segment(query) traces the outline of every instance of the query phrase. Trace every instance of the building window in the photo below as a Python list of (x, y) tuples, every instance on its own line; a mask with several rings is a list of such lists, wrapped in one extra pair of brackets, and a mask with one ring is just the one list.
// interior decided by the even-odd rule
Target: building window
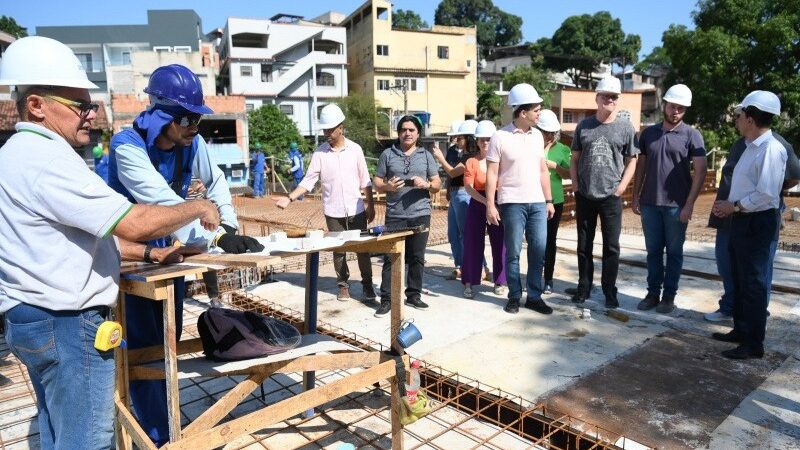
[(467, 60), (466, 63), (466, 65), (468, 68), (471, 67), (471, 60)]
[(573, 112), (571, 111), (564, 111), (563, 114), (563, 122), (566, 123), (574, 123)]
[(335, 79), (334, 75), (329, 73), (320, 71), (316, 73), (316, 85), (326, 87), (335, 87)]
[(380, 20), (388, 20), (389, 18), (389, 13), (388, 8), (378, 7), (377, 10), (377, 18)]
[(75, 55), (78, 59), (86, 72), (93, 72), (92, 61), (92, 53), (75, 53)]
[(507, 71), (507, 67), (502, 67), (501, 69), (501, 73), (505, 74)]
[(445, 46), (438, 46), (437, 49), (437, 54), (439, 59), (449, 59), (449, 47)]
[(121, 54), (122, 61), (122, 65), (130, 65), (131, 63), (131, 52), (129, 51), (123, 51)]
[(388, 56), (389, 52), (388, 45), (377, 45), (376, 48), (376, 54), (380, 56)]
[(377, 80), (377, 89), (380, 91), (388, 91), (390, 88), (390, 84), (389, 80)]
[(154, 52), (170, 52), (172, 51), (172, 47), (168, 46), (154, 46), (153, 49)]
[(404, 87), (408, 91), (424, 91), (424, 80), (419, 78), (396, 78), (396, 87)]
[(192, 50), (190, 46), (177, 46), (173, 47), (173, 49), (174, 52), (185, 53), (190, 53)]
[(243, 65), (241, 66), (240, 67), (240, 75), (248, 77), (252, 76), (252, 67), (248, 65)]
[(261, 81), (264, 82), (271, 82), (273, 81), (272, 72), (272, 66), (269, 64), (261, 64)]
[(246, 103), (246, 110), (247, 112), (251, 112), (254, 111), (255, 107), (255, 105), (251, 103)]
[(281, 112), (286, 115), (289, 116), (293, 116), (294, 112), (294, 108), (293, 105), (289, 104), (283, 104), (279, 106)]

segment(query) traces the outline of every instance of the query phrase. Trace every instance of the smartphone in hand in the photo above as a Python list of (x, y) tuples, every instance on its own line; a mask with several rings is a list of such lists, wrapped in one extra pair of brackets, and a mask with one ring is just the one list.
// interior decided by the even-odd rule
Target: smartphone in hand
[(414, 185), (414, 180), (412, 179), (405, 179), (404, 182), (404, 186), (411, 187), (415, 186)]

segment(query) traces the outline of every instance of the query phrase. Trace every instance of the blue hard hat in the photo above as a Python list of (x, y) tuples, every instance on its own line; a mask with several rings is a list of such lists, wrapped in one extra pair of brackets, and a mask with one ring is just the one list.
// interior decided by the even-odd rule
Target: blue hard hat
[(171, 101), (189, 111), (198, 114), (210, 114), (214, 111), (204, 104), (202, 85), (198, 77), (187, 67), (177, 64), (158, 67), (150, 76), (148, 85), (143, 91), (162, 100)]

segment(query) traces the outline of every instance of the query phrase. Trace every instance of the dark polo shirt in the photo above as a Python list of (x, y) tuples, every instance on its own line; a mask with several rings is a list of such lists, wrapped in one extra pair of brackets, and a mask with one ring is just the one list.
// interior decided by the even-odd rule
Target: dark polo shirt
[(679, 207), (684, 207), (692, 185), (691, 165), (692, 157), (706, 157), (706, 151), (702, 136), (698, 130), (682, 122), (676, 127), (666, 132), (661, 124), (653, 125), (645, 129), (640, 135), (639, 142), (641, 153), (646, 156), (645, 177), (639, 203), (649, 205)]

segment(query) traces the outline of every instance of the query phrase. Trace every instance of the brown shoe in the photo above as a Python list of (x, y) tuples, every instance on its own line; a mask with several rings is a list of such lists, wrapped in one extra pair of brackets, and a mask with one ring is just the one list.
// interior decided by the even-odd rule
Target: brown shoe
[(448, 280), (460, 280), (461, 276), (461, 272), (460, 268), (456, 267), (452, 272), (452, 273), (445, 278)]
[(346, 301), (350, 300), (350, 296), (349, 287), (347, 286), (339, 286), (339, 291), (337, 295), (337, 300), (342, 301)]

